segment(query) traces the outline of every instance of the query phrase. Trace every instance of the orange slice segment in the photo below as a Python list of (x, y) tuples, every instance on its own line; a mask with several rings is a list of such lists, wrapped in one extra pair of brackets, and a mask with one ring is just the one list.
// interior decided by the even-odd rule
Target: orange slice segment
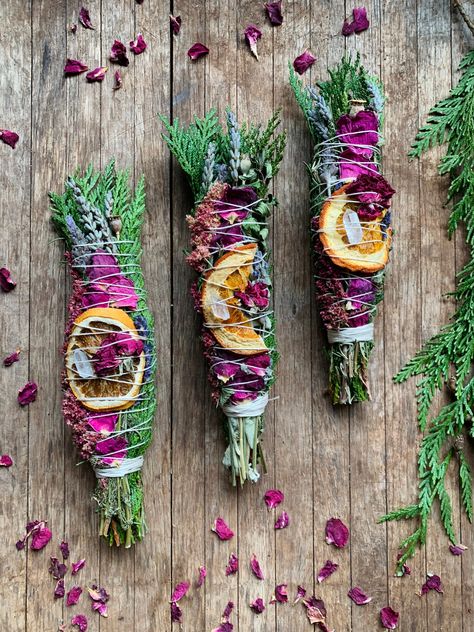
[(319, 220), (320, 236), (325, 252), (335, 264), (348, 270), (366, 273), (372, 273), (384, 268), (388, 260), (391, 243), (392, 228), (382, 226), (383, 215), (371, 221), (361, 221), (359, 231), (361, 228), (361, 239), (356, 243), (350, 243), (344, 223), (344, 217), (347, 211), (357, 210), (357, 205), (352, 202), (351, 198), (345, 195), (348, 183), (333, 193), (332, 198), (326, 201), (322, 208)]
[(91, 410), (99, 411), (123, 410), (132, 406), (139, 395), (145, 368), (145, 353), (141, 353), (127, 364), (127, 369), (120, 374), (103, 377), (96, 376), (93, 368), (92, 357), (100, 346), (104, 338), (114, 332), (124, 332), (136, 339), (140, 338), (132, 319), (124, 310), (116, 308), (92, 308), (82, 313), (74, 322), (66, 352), (66, 371), (71, 390), (82, 405)]
[(248, 283), (257, 249), (257, 244), (246, 244), (234, 248), (232, 252), (228, 252), (217, 260), (213, 269), (207, 276), (203, 284), (202, 295), (202, 304), (204, 320), (221, 346), (230, 351), (244, 355), (252, 355), (264, 352), (268, 350), (262, 338), (254, 329), (248, 315), (241, 311), (238, 299), (233, 295), (236, 290), (244, 291)]

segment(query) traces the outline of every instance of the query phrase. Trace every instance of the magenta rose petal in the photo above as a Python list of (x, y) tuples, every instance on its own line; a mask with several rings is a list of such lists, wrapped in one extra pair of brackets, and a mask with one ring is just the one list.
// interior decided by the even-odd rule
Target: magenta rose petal
[(82, 593), (83, 592), (81, 587), (79, 586), (73, 586), (69, 591), (67, 594), (66, 599), (66, 606), (72, 606), (77, 604)]
[(122, 77), (120, 71), (116, 70), (114, 74), (114, 83), (113, 90), (118, 90), (122, 87), (123, 83)]
[(139, 32), (135, 40), (131, 41), (130, 42), (130, 50), (136, 55), (142, 54), (146, 49), (147, 48), (147, 44), (144, 39), (142, 34), (140, 33)]
[(59, 579), (56, 584), (54, 592), (54, 598), (56, 599), (60, 599), (64, 598), (65, 592), (64, 580), (63, 579)]
[(289, 524), (289, 522), (290, 522), (288, 513), (284, 510), (281, 515), (278, 518), (274, 526), (275, 530), (285, 529)]
[(176, 16), (170, 15), (170, 24), (174, 35), (178, 35), (180, 31), (182, 23), (182, 19), (180, 15)]
[(65, 76), (75, 76), (84, 72), (88, 70), (88, 67), (83, 61), (67, 58), (66, 63), (64, 67), (64, 71)]
[(20, 360), (20, 349), (17, 349), (17, 350), (8, 356), (4, 358), (3, 363), (5, 367), (9, 367)]
[(170, 600), (170, 603), (179, 601), (185, 596), (189, 589), (190, 585), (188, 582), (182, 582), (177, 584), (174, 590)]
[(450, 552), (455, 556), (459, 556), (463, 554), (465, 550), (467, 550), (468, 547), (462, 544), (458, 544), (456, 545), (450, 545), (449, 548)]
[(40, 522), (37, 526), (32, 533), (32, 537), (30, 545), (30, 549), (35, 550), (40, 550), (44, 548), (52, 538), (52, 534), (45, 522)]
[(396, 629), (398, 625), (399, 617), (399, 613), (393, 610), (390, 606), (386, 606), (380, 610), (380, 618), (382, 625), (385, 629)]
[(226, 576), (229, 576), (234, 574), (237, 573), (239, 567), (239, 563), (238, 558), (234, 553), (231, 553), (225, 572)]
[(338, 569), (339, 565), (329, 560), (327, 560), (324, 566), (320, 570), (318, 574), (317, 579), (318, 583), (321, 583), (330, 576)]
[(316, 58), (309, 50), (305, 50), (302, 54), (295, 58), (293, 63), (293, 67), (296, 72), (301, 75), (305, 73), (315, 62)]
[(283, 492), (277, 489), (270, 489), (265, 492), (264, 499), (265, 503), (270, 510), (278, 506), (284, 500), (284, 496)]
[(223, 622), (227, 622), (229, 619), (234, 609), (234, 603), (231, 601), (229, 601), (226, 606), (222, 614), (222, 618)]
[(349, 539), (349, 530), (340, 519), (336, 518), (331, 518), (327, 521), (326, 528), (326, 542), (329, 544), (334, 544), (337, 548), (341, 548), (345, 547)]
[(275, 587), (274, 595), (271, 597), (270, 604), (279, 603), (287, 603), (288, 601), (287, 588), (287, 584), (280, 584)]
[(190, 59), (194, 61), (199, 59), (209, 53), (209, 48), (203, 44), (197, 42), (192, 45), (189, 49), (187, 53)]
[(81, 24), (82, 24), (84, 28), (94, 30), (94, 26), (92, 24), (90, 16), (88, 9), (87, 9), (83, 7), (80, 9), (79, 16), (79, 20)]
[(170, 605), (171, 621), (174, 623), (182, 623), (182, 617), (183, 613), (180, 607), (177, 603), (173, 602)]
[(18, 392), (18, 403), (22, 406), (28, 405), (36, 400), (38, 387), (36, 383), (32, 382), (27, 382), (23, 388)]
[(50, 557), (50, 565), (48, 571), (56, 580), (63, 579), (67, 572), (67, 568), (65, 564), (60, 562), (56, 557)]
[(266, 2), (264, 5), (266, 12), (270, 22), (274, 26), (280, 26), (283, 22), (283, 17), (281, 7), (282, 3), (281, 0), (271, 2)]
[(78, 562), (74, 563), (72, 563), (71, 567), (72, 571), (72, 575), (76, 575), (82, 568), (84, 568), (86, 561), (85, 559), (80, 559)]
[(91, 83), (94, 82), (102, 82), (108, 70), (107, 66), (103, 67), (98, 67), (87, 73), (86, 76), (87, 81)]
[[(7, 268), (3, 267), (4, 268), (0, 268), (0, 286), (3, 292), (10, 292), (15, 288), (17, 284), (11, 277), (11, 273)], [(2, 133), (3, 136), (3, 130)]]
[(362, 589), (356, 586), (352, 588), (348, 591), (348, 595), (352, 601), (358, 605), (364, 605), (368, 603), (372, 600), (372, 597), (367, 596)]
[(197, 587), (201, 587), (205, 582), (205, 581), (207, 574), (207, 570), (205, 566), (200, 566), (198, 570), (198, 574)]
[(107, 618), (108, 614), (108, 606), (106, 603), (98, 602), (93, 602), (92, 605), (92, 610), (98, 612), (101, 617)]
[(218, 517), (215, 521), (214, 525), (211, 530), (216, 533), (220, 540), (225, 540), (223, 541), (230, 540), (234, 536), (234, 532), (232, 531), (221, 517)]
[(258, 27), (253, 24), (249, 24), (246, 28), (244, 32), (245, 39), (250, 48), (251, 51), (257, 60), (259, 59), (257, 49), (257, 41), (262, 37), (262, 33)]
[(127, 67), (129, 64), (129, 60), (127, 56), (127, 50), (125, 45), (121, 41), (116, 39), (112, 45), (110, 53), (109, 58), (112, 63), (116, 63), (122, 66)]
[(4, 454), (0, 456), (0, 467), (10, 468), (13, 464), (13, 460), (10, 455), (6, 454)]
[(68, 542), (62, 541), (59, 546), (63, 559), (64, 560), (68, 559), (70, 554)]
[(303, 586), (299, 585), (297, 587), (297, 592), (295, 598), (293, 602), (293, 605), (295, 605), (300, 601), (306, 596), (306, 590)]
[(86, 616), (82, 614), (78, 614), (73, 617), (71, 621), (71, 624), (76, 626), (79, 628), (80, 632), (86, 632), (88, 627), (88, 622)]
[(342, 33), (344, 36), (348, 36), (354, 33), (359, 33), (364, 31), (368, 29), (370, 25), (369, 21), (367, 17), (367, 12), (365, 7), (359, 7), (353, 9), (353, 18), (352, 23), (345, 19), (342, 29)]
[(4, 143), (8, 145), (13, 149), (14, 149), (19, 139), (19, 135), (15, 132), (5, 129), (1, 129), (0, 132), (0, 140)]
[(250, 564), (251, 569), (255, 577), (260, 580), (264, 580), (264, 576), (262, 570), (258, 561), (255, 555), (256, 554), (254, 554), (251, 559)]
[(439, 576), (434, 574), (427, 574), (427, 581), (421, 586), (420, 596), (422, 596), (433, 590), (441, 594), (443, 593), (442, 585), (441, 580)]
[(260, 614), (265, 610), (265, 606), (264, 602), (262, 598), (256, 598), (250, 605), (251, 610), (256, 614)]

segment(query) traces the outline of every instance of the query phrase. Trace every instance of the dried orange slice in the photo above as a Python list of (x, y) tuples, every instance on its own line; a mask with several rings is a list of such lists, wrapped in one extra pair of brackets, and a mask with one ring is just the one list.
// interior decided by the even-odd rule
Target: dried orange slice
[(132, 359), (131, 366), (118, 376), (97, 377), (94, 372), (93, 364), (90, 360), (100, 346), (104, 338), (114, 332), (124, 332), (129, 334), (132, 338), (139, 339), (139, 335), (131, 318), (124, 310), (116, 308), (92, 308), (82, 313), (74, 322), (66, 352), (66, 371), (70, 387), (75, 396), (86, 408), (97, 411), (123, 410), (132, 406), (138, 396), (143, 379), (145, 364), (145, 356), (144, 352)]
[(346, 184), (333, 193), (332, 197), (324, 203), (319, 219), (320, 238), (325, 252), (335, 264), (348, 270), (366, 273), (372, 273), (384, 268), (388, 260), (391, 243), (392, 230), (382, 225), (383, 216), (370, 221), (362, 221), (358, 227), (360, 238), (356, 243), (350, 243), (344, 220), (347, 211), (357, 211), (357, 205), (353, 203), (350, 197), (344, 194), (349, 184)]
[(257, 244), (246, 244), (235, 248), (218, 259), (215, 263), (214, 269), (208, 274), (203, 284), (202, 295), (202, 305), (205, 324), (212, 329), (213, 334), (222, 347), (231, 351), (244, 355), (252, 355), (264, 352), (268, 350), (262, 338), (254, 329), (247, 315), (239, 309), (239, 300), (233, 295), (236, 290), (244, 291), (247, 286), (253, 263), (257, 250)]

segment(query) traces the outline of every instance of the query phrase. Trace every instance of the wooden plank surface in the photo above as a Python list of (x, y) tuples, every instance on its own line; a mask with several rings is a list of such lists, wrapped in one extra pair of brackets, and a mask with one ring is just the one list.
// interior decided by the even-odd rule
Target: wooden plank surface
[[(454, 287), (455, 274), (466, 258), (462, 240), (446, 241), (446, 182), (435, 173), (439, 150), (411, 165), (405, 155), (418, 127), (437, 98), (445, 95), (457, 77), (457, 63), (473, 42), (446, 0), (367, 0), (370, 30), (345, 40), (339, 33), (344, 18), (354, 6), (346, 1), (286, 0), (282, 27), (271, 27), (260, 3), (244, 0), (143, 0), (90, 0), (87, 4), (96, 30), (68, 31), (83, 4), (77, 0), (13, 0), (1, 4), (0, 126), (16, 130), (21, 138), (15, 151), (0, 143), (1, 266), (8, 265), (19, 284), (13, 293), (0, 295), (2, 358), (19, 346), (22, 360), (11, 368), (0, 367), (0, 388), (3, 418), (0, 428), (0, 453), (11, 453), (16, 464), (0, 472), (0, 523), (0, 623), (10, 632), (53, 630), (77, 612), (90, 613), (86, 598), (72, 610), (52, 598), (54, 584), (46, 569), (62, 538), (69, 540), (73, 559), (88, 559), (80, 583), (99, 581), (111, 592), (109, 619), (89, 615), (89, 631), (171, 632), (168, 598), (174, 584), (186, 580), (194, 585), (183, 603), (185, 632), (207, 632), (217, 627), (227, 601), (235, 602), (234, 629), (239, 632), (299, 632), (309, 628), (302, 607), (268, 605), (276, 583), (287, 583), (291, 601), (299, 583), (325, 600), (334, 630), (362, 632), (379, 629), (378, 610), (388, 603), (401, 612), (400, 629), (406, 632), (441, 630), (474, 630), (473, 529), (461, 513), (454, 479), (455, 524), (461, 540), (470, 547), (462, 559), (453, 557), (435, 514), (427, 547), (412, 563), (411, 577), (393, 577), (398, 542), (408, 533), (409, 524), (377, 525), (375, 519), (388, 509), (414, 500), (416, 493), (416, 454), (420, 436), (416, 426), (413, 384), (393, 385), (391, 376), (448, 317), (454, 306), (442, 296)], [(96, 540), (97, 522), (90, 496), (95, 480), (87, 467), (78, 467), (70, 435), (63, 427), (60, 405), (61, 347), (68, 285), (61, 249), (49, 222), (47, 191), (60, 189), (67, 174), (78, 165), (103, 165), (113, 156), (137, 178), (146, 175), (148, 208), (144, 230), (144, 267), (155, 319), (159, 359), (156, 428), (145, 471), (148, 536), (131, 551), (113, 550)], [(200, 326), (187, 292), (194, 275), (183, 260), (189, 234), (184, 220), (192, 201), (182, 174), (160, 138), (159, 112), (186, 121), (214, 106), (223, 118), (226, 105), (234, 109), (240, 120), (264, 121), (275, 108), (282, 107), (282, 125), (288, 132), (288, 149), (273, 188), (280, 202), (271, 221), (271, 240), (275, 279), (274, 305), (281, 358), (266, 425), (265, 448), (269, 471), (258, 485), (234, 491), (220, 463), (225, 445), (221, 415), (212, 407), (198, 335)], [(304, 81), (321, 80), (345, 52), (360, 52), (364, 64), (384, 81), (388, 98), (385, 127), (384, 172), (397, 190), (394, 218), (396, 238), (387, 278), (385, 300), (377, 321), (377, 344), (370, 364), (374, 401), (349, 409), (333, 409), (324, 396), (327, 372), (323, 338), (313, 294), (308, 223), (308, 193), (304, 162), (310, 158), (310, 146), (305, 124), (289, 90), (287, 62), (309, 47), (318, 59)], [(64, 79), (62, 71), (66, 57), (84, 59), (92, 67), (106, 64), (115, 37), (127, 43), (141, 31), (150, 46), (123, 71), (123, 89), (113, 93), (113, 64), (103, 84), (87, 84), (84, 77)], [(38, 554), (14, 551), (27, 519), (47, 518), (54, 534), (50, 546)], [(275, 514), (267, 512), (262, 500), (265, 489), (276, 486), (284, 491), (292, 525), (285, 531), (274, 533)], [(330, 516), (340, 517), (352, 527), (349, 548), (335, 552), (324, 543), (324, 524)], [(18, 408), (15, 392), (30, 378), (39, 382), (38, 400), (27, 409)], [(415, 595), (429, 570), (441, 574), (446, 594)], [(220, 543), (209, 530), (216, 516), (223, 516), (237, 534), (230, 543)], [(251, 56), (242, 34), (248, 22), (262, 29), (258, 61)], [(351, 585), (360, 585), (375, 598), (369, 606), (357, 607), (346, 596)], [(320, 586), (314, 577), (328, 557), (339, 563), (339, 571)], [(210, 56), (192, 63), (185, 53), (198, 40), (209, 46)], [(250, 573), (249, 560), (255, 552), (267, 578), (259, 583)], [(224, 575), (229, 553), (239, 554), (240, 572), (232, 578)], [(248, 605), (258, 596), (264, 597), (268, 609), (257, 618)], [(180, 35), (170, 34), (168, 11), (183, 18)], [(194, 588), (200, 565), (206, 565), (209, 577), (201, 589)]]

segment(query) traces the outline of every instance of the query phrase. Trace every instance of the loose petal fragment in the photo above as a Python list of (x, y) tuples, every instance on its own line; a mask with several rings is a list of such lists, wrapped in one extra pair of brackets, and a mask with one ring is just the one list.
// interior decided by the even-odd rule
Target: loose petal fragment
[(127, 52), (126, 47), (121, 41), (116, 39), (111, 47), (111, 51), (109, 57), (110, 61), (118, 64), (125, 67), (129, 66), (129, 60), (127, 56)]
[(5, 454), (0, 456), (0, 467), (10, 468), (13, 464), (13, 461), (10, 455)]
[(421, 589), (420, 596), (426, 595), (429, 591), (434, 590), (442, 595), (443, 592), (442, 587), (441, 580), (439, 576), (434, 574), (427, 574), (427, 581), (422, 585)]
[(79, 615), (74, 616), (71, 621), (71, 624), (74, 625), (78, 626), (80, 632), (86, 632), (88, 627), (88, 622), (86, 616), (82, 614), (77, 614)]
[(182, 623), (182, 617), (183, 613), (181, 609), (178, 605), (177, 603), (173, 602), (170, 604), (171, 620), (174, 623)]
[(209, 48), (201, 43), (197, 42), (191, 46), (187, 53), (190, 59), (194, 61), (199, 59), (209, 53)]
[(229, 576), (234, 574), (237, 573), (239, 566), (238, 557), (233, 553), (231, 553), (225, 572), (226, 576)]
[(456, 545), (450, 545), (449, 548), (451, 552), (454, 556), (459, 556), (463, 554), (465, 550), (467, 550), (468, 547), (462, 544), (458, 544)]
[(92, 24), (90, 16), (88, 9), (82, 7), (79, 13), (79, 20), (81, 24), (82, 24), (84, 28), (94, 30), (94, 26)]
[(35, 550), (40, 550), (44, 548), (52, 538), (52, 534), (45, 522), (40, 522), (31, 533), (32, 537), (30, 549)]
[(92, 610), (98, 612), (101, 617), (107, 618), (108, 616), (108, 606), (106, 603), (98, 602), (93, 602), (92, 605)]
[(73, 34), (76, 34), (77, 30), (77, 25), (78, 24), (74, 23), (70, 25), (68, 30)]
[(64, 67), (64, 72), (65, 76), (74, 76), (84, 72), (89, 68), (83, 61), (67, 58), (66, 63)]
[(222, 621), (226, 623), (229, 619), (234, 609), (234, 603), (231, 601), (229, 601), (226, 606), (222, 614)]
[(284, 495), (282, 491), (277, 489), (270, 489), (265, 492), (264, 499), (265, 503), (270, 510), (278, 506), (284, 499)]
[(19, 391), (17, 396), (18, 402), (22, 407), (28, 405), (36, 400), (38, 387), (36, 383), (32, 382), (27, 382), (23, 388)]
[(257, 49), (257, 41), (262, 37), (262, 33), (258, 27), (253, 24), (249, 24), (246, 28), (244, 32), (245, 39), (249, 46), (252, 53), (258, 61), (259, 60)]
[(382, 625), (386, 629), (390, 629), (392, 630), (397, 628), (399, 619), (399, 613), (393, 610), (390, 606), (386, 606), (380, 610), (380, 617)]
[(77, 562), (72, 564), (71, 569), (72, 567), (72, 575), (76, 575), (85, 565), (86, 561), (85, 559), (81, 559)]
[(278, 602), (279, 603), (287, 603), (288, 601), (287, 588), (287, 584), (280, 584), (275, 587), (275, 591), (273, 596), (271, 600), (270, 601), (271, 604)]
[(77, 604), (82, 593), (83, 592), (81, 587), (79, 586), (73, 586), (67, 594), (66, 599), (66, 606), (72, 606)]
[(317, 579), (318, 583), (321, 583), (330, 576), (338, 569), (339, 565), (329, 560), (327, 560), (324, 566), (320, 570), (318, 574)]
[(367, 596), (362, 589), (356, 586), (352, 588), (348, 591), (348, 595), (352, 601), (358, 605), (364, 605), (368, 603), (372, 600), (372, 597)]
[(131, 41), (130, 42), (130, 50), (136, 55), (138, 55), (142, 53), (146, 50), (147, 46), (147, 44), (144, 39), (141, 33), (138, 33), (138, 34), (135, 40)]
[(63, 541), (62, 541), (59, 546), (63, 559), (64, 560), (68, 559), (70, 554), (69, 550), (69, 546), (67, 542)]
[(251, 610), (256, 614), (261, 614), (265, 609), (265, 607), (264, 602), (262, 598), (256, 598), (250, 605)]
[(63, 598), (65, 594), (65, 590), (64, 581), (63, 579), (59, 579), (56, 584), (56, 586), (54, 592), (54, 598), (56, 599)]
[(283, 511), (281, 515), (280, 515), (275, 523), (274, 528), (277, 530), (286, 528), (289, 524), (289, 516), (287, 512)]
[(178, 584), (177, 584), (174, 590), (170, 600), (170, 603), (179, 601), (185, 596), (189, 589), (190, 585), (188, 582), (182, 582)]
[(273, 2), (268, 2), (264, 4), (265, 9), (268, 17), (270, 21), (273, 26), (280, 26), (283, 22), (283, 17), (281, 8), (282, 2), (280, 0)]
[(176, 16), (170, 15), (170, 24), (174, 35), (178, 35), (180, 31), (182, 23), (182, 19), (180, 15)]
[[(17, 284), (11, 277), (11, 272), (6, 268), (4, 267), (0, 269), (0, 286), (3, 292), (10, 292), (15, 288)], [(2, 135), (3, 137), (3, 130)]]
[(347, 543), (349, 539), (349, 530), (340, 519), (336, 518), (331, 518), (327, 521), (326, 528), (326, 542), (329, 544), (333, 544), (338, 548), (343, 548)]
[(302, 599), (306, 596), (306, 590), (303, 586), (299, 585), (297, 587), (297, 592), (294, 600), (293, 605), (295, 605)]
[(122, 87), (123, 83), (122, 77), (120, 72), (118, 69), (114, 74), (114, 84), (113, 88), (114, 90), (118, 90)]
[(50, 565), (48, 570), (55, 580), (63, 579), (67, 572), (67, 568), (65, 564), (60, 562), (56, 557), (50, 557)]
[(207, 570), (205, 566), (200, 566), (199, 569), (199, 574), (197, 582), (197, 586), (200, 587), (204, 584), (206, 576), (207, 576)]
[(345, 19), (342, 29), (342, 33), (344, 36), (348, 36), (354, 33), (359, 33), (369, 28), (369, 22), (367, 16), (367, 12), (365, 7), (359, 7), (353, 9), (353, 18), (352, 23)]
[(93, 70), (87, 73), (86, 78), (88, 82), (102, 82), (108, 70), (108, 67), (98, 67)]
[(5, 129), (1, 129), (0, 132), (0, 140), (4, 143), (8, 145), (13, 149), (14, 149), (19, 139), (19, 135), (15, 132)]
[(220, 540), (230, 540), (234, 536), (234, 532), (232, 531), (221, 517), (218, 517), (215, 521), (213, 528), (211, 530), (216, 533)]
[(20, 349), (17, 349), (17, 350), (5, 358), (4, 357), (3, 363), (5, 367), (9, 367), (10, 366), (16, 362), (18, 362), (20, 357)]
[(256, 554), (254, 554), (251, 559), (250, 564), (251, 569), (255, 577), (260, 580), (264, 580), (264, 576), (262, 570), (258, 561), (255, 555)]
[(293, 61), (293, 66), (296, 72), (301, 75), (305, 73), (314, 63), (316, 61), (316, 57), (307, 49), (302, 54), (295, 58), (294, 63)]

